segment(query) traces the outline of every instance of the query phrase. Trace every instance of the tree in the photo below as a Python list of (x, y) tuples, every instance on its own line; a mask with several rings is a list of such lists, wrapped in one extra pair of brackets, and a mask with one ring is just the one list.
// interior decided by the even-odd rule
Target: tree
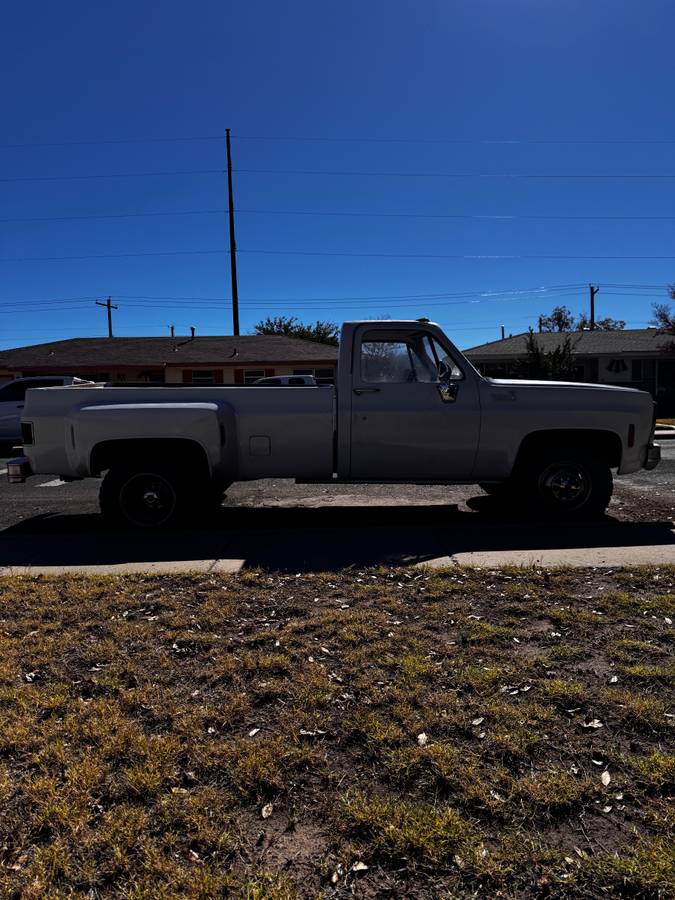
[(526, 357), (517, 362), (514, 373), (516, 377), (521, 378), (548, 380), (571, 380), (575, 376), (577, 365), (573, 357), (573, 352), (576, 342), (572, 342), (572, 336), (568, 333), (553, 350), (549, 351), (544, 350), (537, 341), (536, 335), (530, 327), (526, 340)]
[(574, 330), (574, 317), (571, 311), (565, 306), (556, 306), (549, 315), (543, 315), (539, 317), (540, 330), (544, 332), (568, 332)]
[[(608, 331), (621, 330), (625, 329), (626, 323), (624, 320), (619, 320), (608, 317), (607, 318), (596, 320), (594, 326), (595, 330), (602, 331)], [(576, 322), (576, 331), (590, 330), (590, 319), (585, 313), (581, 313)]]
[[(539, 320), (540, 332), (564, 332), (581, 331), (590, 329), (590, 320), (586, 313), (581, 313), (576, 320), (570, 309), (565, 306), (557, 306), (547, 315), (540, 315)], [(623, 330), (626, 324), (625, 320), (619, 320), (609, 317), (595, 321), (594, 330), (605, 331)]]
[[(675, 334), (675, 313), (667, 303), (656, 303), (652, 305), (654, 317), (649, 323), (665, 333)], [(675, 299), (675, 285), (670, 285), (668, 289), (672, 299)]]
[(317, 320), (314, 324), (303, 323), (294, 316), (279, 316), (269, 317), (257, 323), (254, 327), (254, 333), (261, 335), (283, 335), (335, 346), (338, 346), (339, 326), (333, 322)]

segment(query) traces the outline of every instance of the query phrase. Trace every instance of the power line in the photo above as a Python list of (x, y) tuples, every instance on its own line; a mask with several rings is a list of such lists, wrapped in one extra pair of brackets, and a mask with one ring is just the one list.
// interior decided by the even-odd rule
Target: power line
[(355, 176), (444, 178), (467, 179), (620, 179), (675, 179), (675, 174), (665, 173), (619, 173), (615, 174), (599, 173), (461, 173), (435, 172), (418, 172), (334, 170), (267, 169), (235, 169), (236, 174), (275, 174), (305, 176)]
[[(675, 260), (675, 255), (581, 255), (559, 254), (449, 254), (415, 253), (404, 254), (398, 253), (368, 253), (348, 250), (342, 251), (310, 250), (283, 250), (260, 248), (238, 249), (238, 253), (289, 256), (346, 257), (353, 258), (420, 259), (470, 260), (477, 261), (540, 260), (555, 260), (658, 261)], [(121, 253), (33, 257), (10, 257), (0, 258), (0, 263), (48, 261), (76, 261), (80, 260), (147, 257), (170, 257), (229, 254), (228, 249), (209, 249), (125, 252)]]
[[(543, 294), (500, 297), (487, 297), (458, 300), (430, 300), (420, 299), (403, 302), (393, 301), (366, 301), (369, 306), (377, 306), (385, 308), (411, 308), (443, 307), (468, 304), (479, 305), (484, 303), (526, 301), (530, 302), (536, 297), (549, 296), (556, 299), (564, 297), (581, 297), (580, 289), (568, 292), (560, 292), (548, 295)], [(300, 302), (292, 300), (271, 302), (267, 301), (251, 301), (244, 303), (247, 308), (314, 309), (322, 305), (328, 310), (349, 308), (358, 309), (363, 307), (364, 301), (343, 300), (328, 304), (320, 304), (313, 301)], [(142, 301), (126, 306), (128, 310), (145, 308), (168, 309), (188, 309), (221, 310), (221, 304), (200, 302), (187, 304), (179, 301)], [(11, 305), (3, 307), (4, 313), (31, 311), (60, 313), (67, 310), (80, 310), (88, 308), (88, 303), (84, 302), (75, 306), (34, 306), (29, 304)]]
[[(399, 212), (392, 213), (369, 211), (299, 210), (241, 209), (235, 208), (237, 214), (337, 217), (392, 218), (466, 220), (494, 220), (498, 221), (523, 220), (590, 220), (625, 220), (629, 221), (642, 220), (669, 221), (675, 219), (675, 215), (606, 215), (492, 214), (405, 213)], [(0, 223), (115, 219), (201, 215), (227, 215), (228, 209), (213, 209), (135, 212), (128, 213), (90, 214), (62, 216), (12, 217), (0, 219)]]
[(516, 260), (619, 260), (646, 261), (669, 260), (675, 259), (674, 255), (653, 256), (631, 255), (558, 255), (536, 254), (401, 254), (375, 253), (362, 253), (355, 251), (318, 251), (296, 250), (249, 249), (238, 252), (253, 254), (287, 255), (330, 256), (364, 258), (429, 259), (468, 260), (483, 261)]
[[(479, 138), (475, 137), (457, 138), (340, 136), (294, 136), (233, 134), (233, 138), (243, 141), (293, 143), (340, 143), (407, 144), (507, 146), (534, 145), (670, 145), (675, 143), (674, 139), (646, 138), (557, 139), (544, 138)], [(147, 143), (172, 143), (226, 141), (225, 133), (218, 134), (182, 136), (156, 136), (91, 139), (64, 141), (47, 141), (7, 143), (0, 145), (0, 149), (21, 149), (47, 147), (90, 146)]]
[[(369, 308), (377, 307), (385, 310), (394, 309), (427, 309), (433, 307), (446, 307), (458, 305), (478, 305), (497, 302), (504, 303), (520, 301), (532, 302), (533, 296), (513, 296), (505, 298), (497, 298), (471, 299), (452, 301), (432, 301), (418, 300), (402, 303), (398, 302), (372, 301), (368, 303)], [(155, 303), (142, 302), (134, 304), (126, 309), (163, 309), (220, 311), (223, 306), (214, 304), (206, 305), (198, 303), (189, 305), (175, 302)], [(273, 308), (278, 311), (287, 310), (302, 310), (317, 309), (317, 303), (300, 303), (293, 301), (286, 301), (273, 305), (265, 302), (247, 303), (244, 307), (250, 310), (254, 309), (269, 310)], [(53, 312), (60, 313), (67, 310), (82, 310), (87, 308), (86, 303), (75, 307), (48, 308), (27, 306), (15, 307), (11, 306), (3, 308), (3, 312)], [(363, 301), (346, 301), (332, 304), (326, 308), (326, 312), (333, 310), (363, 309)], [(580, 291), (560, 293), (550, 296), (557, 298), (572, 297), (582, 297)]]
[[(243, 298), (244, 302), (248, 301), (265, 302), (282, 302), (315, 301), (330, 302), (345, 300), (358, 300), (425, 299), (446, 299), (470, 297), (496, 297), (511, 294), (526, 294), (552, 292), (586, 287), (583, 282), (558, 285), (539, 285), (533, 288), (485, 289), (477, 291), (443, 292), (429, 292), (421, 294), (381, 295), (322, 297), (313, 296), (305, 297), (272, 298), (266, 297)], [(111, 294), (116, 299), (138, 299), (164, 301), (169, 300), (202, 300), (220, 303), (230, 298), (220, 296), (216, 297), (163, 295), (129, 295)], [(88, 301), (93, 299), (101, 292), (94, 292), (90, 295), (55, 298), (15, 298), (14, 302), (55, 303), (77, 301)]]
[(118, 178), (132, 178), (158, 176), (179, 176), (225, 174), (223, 169), (211, 169), (209, 170), (185, 170), (115, 173), (51, 176), (33, 176), (1, 178), (0, 183), (35, 182), (46, 182)]
[[(494, 179), (519, 180), (528, 179), (599, 179), (603, 180), (622, 179), (641, 179), (654, 180), (675, 178), (673, 173), (481, 173), (455, 172), (417, 172), (336, 170), (264, 169), (234, 169), (235, 174), (248, 175), (266, 174), (271, 175), (317, 176), (399, 177), (411, 178)], [(226, 174), (224, 169), (210, 169), (206, 170), (187, 170), (105, 173), (97, 173), (78, 175), (18, 176), (0, 179), (0, 183), (57, 182), (63, 181), (166, 176), (219, 175)]]

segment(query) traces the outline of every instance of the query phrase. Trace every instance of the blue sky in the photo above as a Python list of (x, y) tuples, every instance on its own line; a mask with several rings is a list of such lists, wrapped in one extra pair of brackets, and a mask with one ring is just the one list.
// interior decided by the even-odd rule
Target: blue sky
[(305, 319), (430, 316), (464, 347), (524, 329), (558, 302), (580, 311), (587, 307), (588, 281), (599, 283), (598, 314), (625, 318), (633, 328), (647, 324), (654, 300), (666, 299), (665, 285), (675, 280), (675, 176), (675, 164), (674, 69), (675, 6), (668, 0), (471, 0), (390, 0), (195, 2), (39, 3), (6, 6), (0, 38), (2, 201), (0, 205), (0, 347), (105, 333), (105, 312), (94, 305), (95, 297), (114, 296), (116, 335), (167, 334), (170, 322), (183, 334), (194, 324), (200, 334), (231, 333), (223, 129), (232, 128), (242, 332), (267, 314), (295, 314)]

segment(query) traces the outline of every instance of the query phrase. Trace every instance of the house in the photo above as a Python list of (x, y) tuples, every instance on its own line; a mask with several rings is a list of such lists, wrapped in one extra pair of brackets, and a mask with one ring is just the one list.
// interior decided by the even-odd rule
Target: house
[(258, 378), (271, 375), (302, 374), (313, 375), (319, 384), (330, 384), (334, 382), (338, 351), (336, 347), (306, 340), (278, 335), (249, 335), (241, 336), (151, 337), (76, 338), (0, 351), (0, 379), (4, 371), (9, 378), (45, 374), (66, 374), (97, 381), (189, 384), (194, 385), (251, 384)]
[[(610, 331), (584, 331), (571, 333), (573, 359), (577, 362), (575, 380), (637, 388), (650, 392), (658, 403), (658, 410), (661, 415), (670, 414), (675, 407), (675, 337), (653, 328)], [(513, 377), (516, 363), (526, 358), (527, 332), (466, 349), (465, 354), (481, 373), (490, 377)], [(550, 352), (560, 345), (567, 335), (559, 332), (535, 333), (536, 341), (542, 350)]]

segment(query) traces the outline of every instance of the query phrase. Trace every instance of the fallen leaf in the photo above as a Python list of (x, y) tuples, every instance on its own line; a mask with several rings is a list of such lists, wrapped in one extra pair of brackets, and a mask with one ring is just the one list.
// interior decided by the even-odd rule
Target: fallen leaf
[(256, 727), (249, 731), (249, 737), (254, 737), (260, 730), (260, 728)]
[(421, 748), (422, 747), (426, 746), (428, 742), (428, 736), (423, 732), (419, 734), (418, 733), (417, 740), (418, 744)]
[(484, 717), (479, 717), (475, 719), (470, 723), (474, 726), (479, 726), (484, 721)]
[(613, 684), (617, 683), (618, 681), (618, 676), (615, 675), (610, 678), (610, 683)]
[(268, 803), (263, 806), (261, 812), (261, 816), (264, 820), (268, 818), (272, 815), (273, 809), (273, 803)]
[(610, 773), (606, 770), (602, 772), (601, 778), (602, 784), (607, 787), (610, 783), (611, 779)]
[(603, 723), (597, 719), (593, 719), (589, 722), (583, 723), (582, 727), (589, 729), (598, 729), (603, 727)]
[(603, 807), (602, 812), (606, 814), (610, 813), (613, 807), (610, 805)]
[(351, 870), (355, 872), (367, 871), (369, 867), (365, 863), (358, 861), (352, 865)]

